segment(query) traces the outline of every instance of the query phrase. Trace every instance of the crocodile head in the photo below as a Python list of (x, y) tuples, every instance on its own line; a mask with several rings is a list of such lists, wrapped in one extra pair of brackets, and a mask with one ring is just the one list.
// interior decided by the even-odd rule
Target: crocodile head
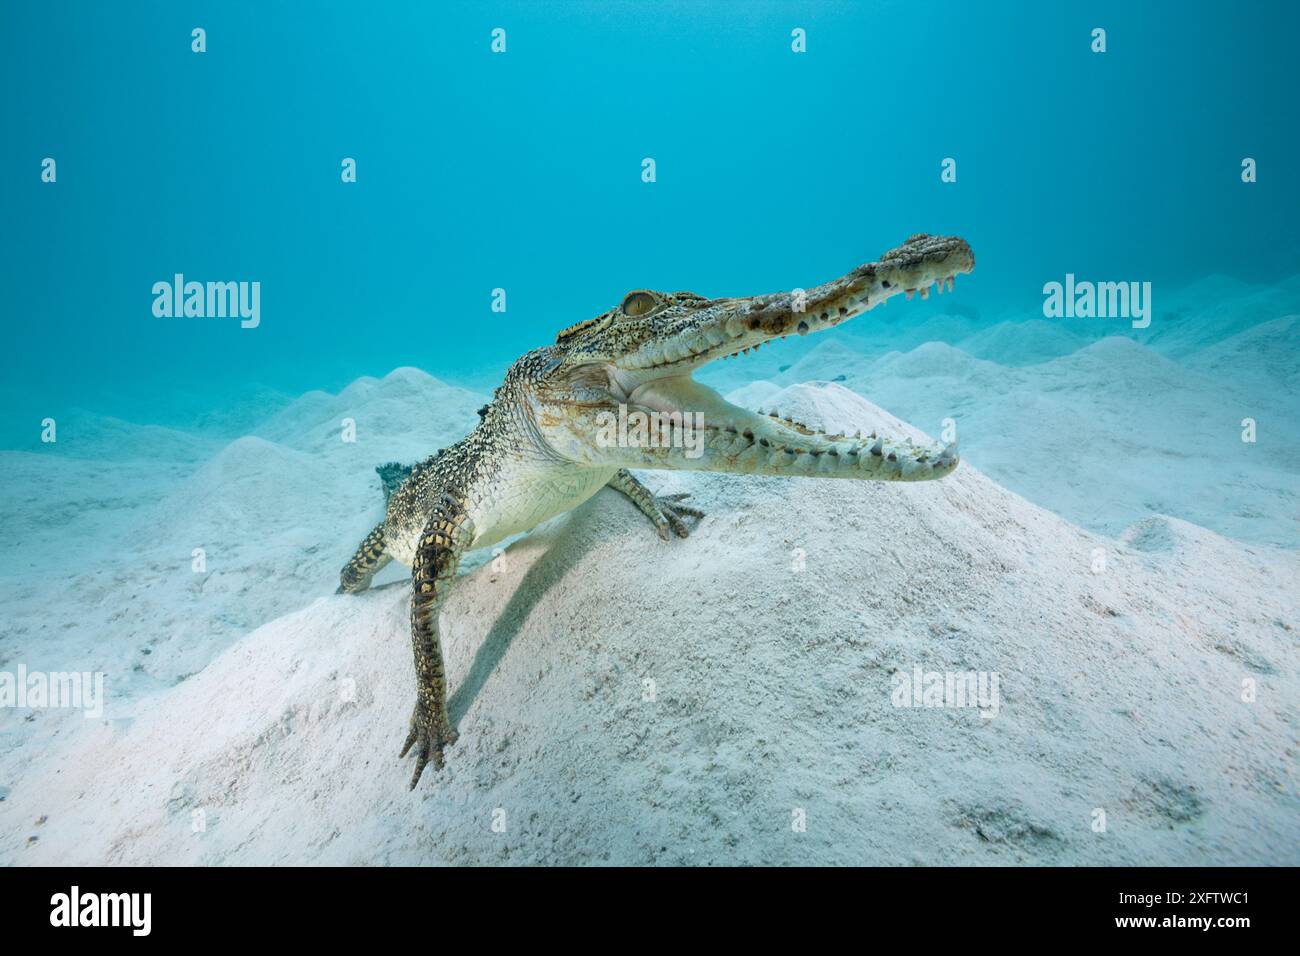
[[(692, 372), (712, 361), (735, 357), (779, 338), (828, 330), (901, 294), (927, 296), (931, 285), (951, 288), (956, 275), (973, 270), (974, 256), (964, 239), (921, 234), (847, 274), (815, 288), (748, 297), (711, 299), (689, 292), (632, 291), (617, 307), (562, 331), (538, 367), (528, 390), (533, 418), (546, 445), (559, 457), (595, 465), (652, 468), (678, 468), (767, 473), (910, 479), (941, 476), (957, 465), (951, 450), (930, 451), (866, 435), (856, 439), (827, 435), (792, 420), (756, 414), (726, 402), (717, 392), (693, 380)], [(609, 442), (609, 417), (634, 413), (684, 417), (704, 429), (705, 449), (693, 459), (689, 447), (643, 447)]]

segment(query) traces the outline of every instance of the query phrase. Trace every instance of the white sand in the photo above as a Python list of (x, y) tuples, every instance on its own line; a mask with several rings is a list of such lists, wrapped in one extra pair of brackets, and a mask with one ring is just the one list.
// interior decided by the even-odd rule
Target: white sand
[[(874, 351), (871, 342), (828, 337), (769, 381), (747, 378), (746, 361), (730, 361), (704, 377), (717, 387), (734, 388), (745, 405), (758, 406), (779, 386), (807, 380), (836, 381), (937, 435), (947, 418), (955, 421), (964, 457), (1007, 488), (1089, 530), (1118, 535), (1131, 524), (1151, 514), (1172, 514), (1244, 542), (1300, 547), (1300, 351), (1296, 348), (1298, 318), (1292, 314), (1240, 330), (1225, 338), (1204, 338), (1196, 352), (1183, 351), (1180, 360), (1116, 334), (1069, 349), (1081, 339), (1057, 325), (1055, 334), (1044, 330), (1041, 320), (1000, 324), (963, 339), (966, 321), (958, 318), (950, 331), (958, 346), (932, 340), (903, 351)], [(1016, 339), (1016, 325), (1024, 326), (1023, 351), (1012, 350), (1012, 365), (976, 357)], [(1242, 421), (1248, 418), (1256, 422), (1257, 442), (1242, 443)], [(768, 369), (782, 359), (778, 349), (758, 353)], [(1190, 324), (1181, 339), (1169, 332), (1163, 339), (1174, 346), (1197, 334)], [(1033, 364), (1018, 364), (1035, 354), (1048, 355), (1059, 348), (1063, 355)], [(942, 332), (941, 318), (926, 324)], [(1266, 295), (1252, 291), (1249, 302)]]
[[(101, 721), (66, 711), (0, 709), (0, 863), (870, 863), (1251, 864), (1300, 862), (1300, 809), (1295, 778), (1300, 555), (1259, 542), (1297, 543), (1294, 360), (1278, 344), (1295, 326), (1278, 313), (1171, 359), (1135, 342), (1107, 338), (1079, 348), (1039, 324), (1027, 332), (1022, 365), (988, 362), (1015, 330), (991, 325), (968, 351), (935, 341), (863, 361), (857, 341), (828, 339), (788, 370), (731, 397), (832, 426), (920, 434), (854, 393), (869, 394), (933, 433), (954, 416), (968, 460), (949, 480), (914, 487), (644, 472), (657, 491), (687, 490), (710, 515), (687, 541), (662, 542), (630, 504), (611, 491), (511, 545), (501, 566), (471, 561), (442, 616), (459, 742), (413, 795), (405, 790), (411, 762), (396, 759), (414, 695), (401, 568), (363, 597), (333, 596), (338, 569), (382, 511), (374, 464), (418, 459), (465, 433), (484, 398), (409, 369), (284, 404), (238, 439), (89, 418), (64, 428), (57, 449), (0, 453), (9, 488), (0, 513), (14, 545), (0, 556), (0, 669), (105, 671), (110, 699)], [(894, 673), (913, 670), (998, 672), (999, 712), (893, 707)], [(1241, 445), (1234, 402), (1259, 410), (1261, 442)], [(357, 421), (357, 443), (339, 439), (343, 418)], [(193, 548), (206, 549), (207, 572), (191, 571)], [(792, 385), (790, 375), (844, 382)]]

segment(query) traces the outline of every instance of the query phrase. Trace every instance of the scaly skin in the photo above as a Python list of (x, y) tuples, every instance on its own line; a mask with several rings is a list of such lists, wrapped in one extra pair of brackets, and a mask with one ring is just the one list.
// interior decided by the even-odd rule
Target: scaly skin
[[(683, 518), (702, 518), (703, 512), (680, 503), (684, 495), (657, 497), (628, 472), (629, 468), (695, 470), (766, 475), (909, 481), (942, 478), (958, 466), (956, 447), (928, 449), (887, 437), (830, 435), (774, 413), (766, 416), (739, 409), (690, 376), (708, 362), (749, 351), (777, 338), (832, 328), (900, 293), (927, 292), (974, 268), (973, 254), (962, 239), (918, 235), (873, 262), (801, 295), (788, 292), (745, 298), (708, 299), (692, 293), (632, 292), (614, 309), (560, 332), (555, 344), (527, 353), (514, 363), (470, 435), (416, 466), (389, 499), (385, 519), (367, 537), (341, 574), (340, 592), (362, 592), (380, 567), (394, 559), (412, 568), (411, 626), (418, 694), (402, 756), (415, 749), (412, 790), (429, 762), (441, 769), (444, 749), (457, 738), (446, 711), (446, 684), (437, 618), (464, 552), (490, 546), (579, 505), (607, 484), (629, 497), (665, 537), (688, 535)], [(629, 412), (700, 415), (697, 448), (611, 443), (607, 423), (621, 408)], [(392, 465), (381, 468), (387, 489), (406, 469)]]

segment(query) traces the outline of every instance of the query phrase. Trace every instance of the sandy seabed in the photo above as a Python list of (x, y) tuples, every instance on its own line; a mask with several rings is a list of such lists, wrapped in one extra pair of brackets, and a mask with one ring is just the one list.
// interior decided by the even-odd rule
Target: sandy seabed
[[(902, 485), (653, 472), (640, 476), (658, 492), (687, 491), (707, 513), (688, 539), (663, 542), (631, 504), (610, 489), (491, 556), (468, 561), (441, 619), (459, 741), (409, 794), (410, 759), (397, 760), (413, 698), (406, 586), (395, 566), (364, 596), (334, 596), (338, 569), (383, 511), (374, 465), (421, 459), (471, 428), (484, 397), (407, 367), (332, 394), (313, 391), (225, 429), (145, 426), (84, 413), (61, 423), (58, 444), (0, 452), (7, 481), (0, 511), (9, 545), (0, 559), (0, 670), (103, 672), (107, 693), (102, 717), (43, 708), (0, 708), (0, 861), (7, 864), (442, 863), (1295, 864), (1300, 861), (1300, 807), (1296, 784), (1300, 541), (1297, 281), (1264, 288), (1214, 276), (1184, 290), (1185, 303), (1138, 337), (1085, 338), (1042, 320), (982, 324), (950, 314), (876, 331), (865, 320), (792, 356), (775, 349), (700, 376), (738, 402), (835, 428), (937, 436), (946, 417), (957, 421), (965, 462), (944, 482)], [(975, 707), (897, 706), (899, 681), (916, 672), (998, 674), (997, 716)], [(357, 442), (340, 441), (341, 419), (357, 421)], [(1245, 417), (1256, 420), (1257, 442), (1240, 440)]]

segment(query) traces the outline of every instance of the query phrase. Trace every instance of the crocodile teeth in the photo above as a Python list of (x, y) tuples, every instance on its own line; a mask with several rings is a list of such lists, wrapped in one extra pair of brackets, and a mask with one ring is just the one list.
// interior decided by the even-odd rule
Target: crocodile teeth
[(924, 300), (928, 299), (929, 295), (929, 287), (928, 285), (920, 289), (920, 294), (922, 299)]

